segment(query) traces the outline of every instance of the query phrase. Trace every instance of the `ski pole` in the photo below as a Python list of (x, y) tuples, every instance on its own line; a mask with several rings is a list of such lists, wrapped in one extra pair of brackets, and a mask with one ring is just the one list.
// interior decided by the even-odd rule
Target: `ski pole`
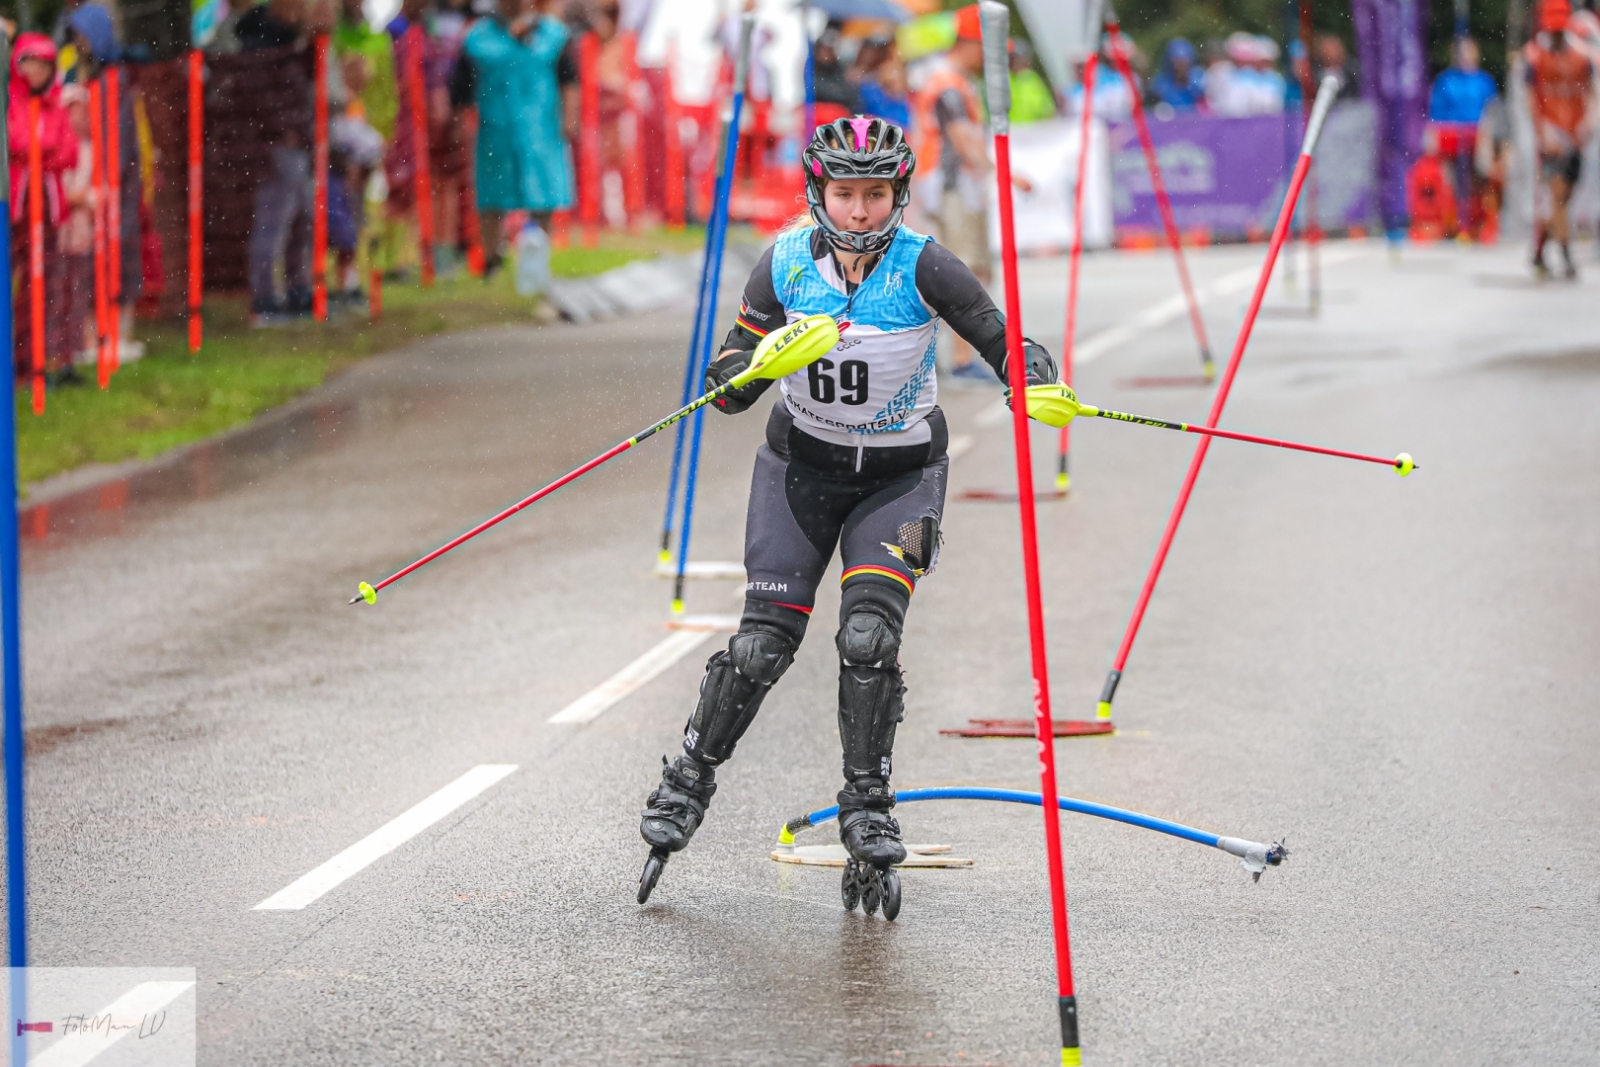
[(1392, 459), (1385, 457), (1336, 449), (1203, 426), (1096, 407), (1078, 401), (1074, 392), (1063, 383), (1049, 383), (1026, 387), (1026, 406), (1029, 417), (1051, 426), (1067, 426), (1075, 417), (1091, 417), (1270, 446), (1368, 462), (1395, 468), (1402, 478), (1418, 468), (1409, 453), (1401, 453)]
[(1188, 271), (1169, 196), (1162, 177), (1156, 152), (1144, 113), (1140, 92), (1129, 63), (1119, 25), (1114, 15), (1107, 15), (1105, 26), (1110, 39), (1110, 53), (1129, 90), (1132, 106), (1132, 115), (1148, 168), (1156, 201), (1168, 242), (1171, 247), (1200, 351), (1204, 373), (1208, 381), (1215, 378), (1215, 368), (1203, 320)]
[[(1256, 286), (1205, 423), (1214, 428), (1220, 418), (1265, 295), (1276, 259), (1285, 239), (1310, 168), (1320, 132), (1338, 90), (1338, 79), (1331, 75), (1322, 79), (1301, 147)], [(1097, 705), (1097, 719), (1110, 723), (1114, 696), (1139, 628), (1208, 450), (1211, 437), (1206, 437), (1198, 444), (1120, 644)]]
[[(1009, 7), (994, 0), (980, 0), (986, 87), (995, 152), (1001, 250), (1006, 306), (1006, 336), (1010, 385), (1014, 394), (1025, 394), (1026, 383), (1012, 196), (1009, 132), (1010, 91), (1008, 53)], [(1057, 789), (1040, 576), (1028, 416), (1024, 405), (1015, 405), (1013, 419), (1031, 661), (1042, 796), (1057, 796)], [(1076, 1067), (1081, 1064), (1058, 807), (1042, 804), (1056, 962), (1062, 1067)]]
[(351, 605), (363, 600), (375, 605), (378, 592), (592, 470), (732, 391), (759, 379), (775, 380), (801, 370), (834, 348), (839, 340), (838, 326), (830, 316), (820, 314), (806, 317), (768, 335), (753, 353), (750, 365), (723, 385), (708, 392), (642, 431), (622, 441), (585, 463), (377, 583), (361, 583)]
[[(1289, 853), (1282, 843), (1267, 844), (1223, 836), (1168, 820), (1108, 805), (1066, 797), (1056, 797), (1059, 810), (1118, 822), (1219, 849), (1240, 858), (1241, 864), (1258, 879), (1265, 866), (1279, 866)], [(896, 792), (896, 804), (937, 800), (977, 800), (1027, 804), (1042, 806), (1042, 794), (1018, 790), (981, 787), (933, 787)], [(839, 813), (838, 805), (833, 805), (790, 820), (779, 829), (779, 846), (793, 846), (796, 832), (836, 819)]]
[[(1092, 124), (1093, 88), (1098, 69), (1098, 51), (1092, 51), (1085, 64), (1080, 143), (1074, 194), (1074, 220), (1069, 272), (1069, 283), (1062, 365), (1062, 382), (1070, 387), (1072, 383), (1073, 362), (1081, 259), (1083, 244), (1082, 234), (1084, 189)], [(1070, 486), (1069, 454), (1070, 450), (1070, 426), (1064, 425), (1059, 430), (1057, 488), (1065, 492)]]
[[(729, 121), (725, 136), (713, 214), (716, 229), (703, 326), (698, 337), (701, 346), (697, 376), (702, 380), (710, 364), (714, 347), (714, 332), (724, 250), (728, 225), (732, 182), (738, 150), (740, 118), (747, 82), (755, 16), (747, 11), (741, 18), (739, 46)], [(704, 413), (699, 411), (694, 417), (691, 432), (671, 612), (676, 616), (684, 611), (684, 588), (696, 492)]]

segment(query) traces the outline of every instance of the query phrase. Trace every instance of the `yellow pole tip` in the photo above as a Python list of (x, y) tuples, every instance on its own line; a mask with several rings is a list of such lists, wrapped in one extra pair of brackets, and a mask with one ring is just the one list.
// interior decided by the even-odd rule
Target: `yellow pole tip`
[(370, 605), (376, 604), (377, 598), (377, 592), (369, 583), (361, 582), (358, 586), (358, 590), (360, 598)]
[(1394, 466), (1399, 476), (1405, 477), (1418, 467), (1410, 454), (1403, 452), (1396, 456)]
[(777, 842), (781, 845), (793, 845), (795, 838), (786, 823), (780, 827), (780, 831)]
[(1068, 490), (1070, 483), (1070, 477), (1064, 473), (1059, 473), (1056, 477), (1055, 484), (1057, 489), (1064, 492)]
[(1112, 720), (1112, 704), (1108, 701), (1100, 701), (1097, 705), (1097, 719), (1101, 721), (1108, 722)]
[(671, 613), (674, 615), (682, 615), (685, 610), (685, 604), (683, 600), (679, 599), (674, 599), (671, 604)]
[(1081, 1053), (1081, 1048), (1063, 1048), (1061, 1051), (1061, 1059), (1062, 1067), (1081, 1067), (1082, 1062)]
[(658, 554), (658, 561), (664, 564), (671, 563), (671, 554), (669, 550), (663, 549)]

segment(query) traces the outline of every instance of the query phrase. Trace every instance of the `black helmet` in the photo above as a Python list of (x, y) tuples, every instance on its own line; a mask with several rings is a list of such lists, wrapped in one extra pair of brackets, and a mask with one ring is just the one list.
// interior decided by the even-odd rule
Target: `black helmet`
[[(811, 216), (837, 250), (852, 253), (878, 253), (889, 247), (910, 198), (910, 179), (917, 163), (901, 128), (882, 119), (859, 116), (843, 118), (818, 127), (802, 157), (806, 182), (806, 193)], [(895, 192), (894, 209), (884, 229), (871, 232), (839, 231), (823, 207), (823, 190), (829, 180), (854, 178), (885, 179), (892, 183)]]

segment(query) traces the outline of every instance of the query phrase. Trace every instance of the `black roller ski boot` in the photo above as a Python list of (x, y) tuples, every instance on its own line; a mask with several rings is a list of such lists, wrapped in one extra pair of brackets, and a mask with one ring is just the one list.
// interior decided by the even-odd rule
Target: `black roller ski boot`
[(893, 867), (905, 860), (906, 854), (897, 821), (888, 813), (894, 804), (894, 795), (887, 782), (876, 777), (857, 780), (840, 793), (840, 837), (849, 854), (841, 882), (841, 899), (847, 910), (853, 911), (859, 902), (867, 916), (875, 915), (881, 906), (885, 920), (894, 920), (901, 909), (901, 887), (899, 875)]
[(662, 781), (647, 799), (647, 806), (642, 813), (641, 836), (652, 848), (641, 873), (637, 900), (641, 904), (646, 903), (670, 855), (685, 848), (703, 820), (708, 805), (716, 790), (713, 767), (701, 763), (686, 755), (681, 755), (670, 763), (663, 757)]

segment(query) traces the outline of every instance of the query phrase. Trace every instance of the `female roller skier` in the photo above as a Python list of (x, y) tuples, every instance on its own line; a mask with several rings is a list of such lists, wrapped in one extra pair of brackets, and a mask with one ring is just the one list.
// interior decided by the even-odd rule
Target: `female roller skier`
[[(738, 318), (706, 376), (706, 389), (717, 388), (748, 366), (753, 351), (768, 332), (809, 315), (825, 313), (838, 320), (842, 340), (827, 357), (784, 379), (756, 457), (746, 527), (747, 594), (739, 631), (709, 660), (697, 707), (686, 725), (682, 754), (667, 763), (642, 815), (641, 834), (651, 848), (637, 898), (645, 902), (670, 854), (686, 847), (716, 790), (715, 769), (726, 761), (802, 642), (821, 578), (838, 545), (843, 563), (838, 717), (845, 785), (838, 795), (840, 836), (849, 853), (842, 891), (847, 908), (862, 899), (892, 919), (899, 910), (899, 877), (889, 868), (905, 859), (890, 784), (892, 746), (905, 692), (898, 657), (904, 620), (916, 582), (936, 564), (948, 465), (946, 421), (936, 402), (936, 330), (941, 318), (1006, 380), (1004, 318), (973, 274), (952, 253), (901, 223), (916, 161), (901, 128), (879, 119), (856, 116), (819, 127), (802, 157), (811, 222), (786, 230), (763, 255), (747, 283)], [(1024, 347), (1029, 384), (1056, 381), (1058, 369), (1045, 349), (1028, 340)], [(771, 383), (762, 379), (715, 402), (728, 414), (748, 409)]]

